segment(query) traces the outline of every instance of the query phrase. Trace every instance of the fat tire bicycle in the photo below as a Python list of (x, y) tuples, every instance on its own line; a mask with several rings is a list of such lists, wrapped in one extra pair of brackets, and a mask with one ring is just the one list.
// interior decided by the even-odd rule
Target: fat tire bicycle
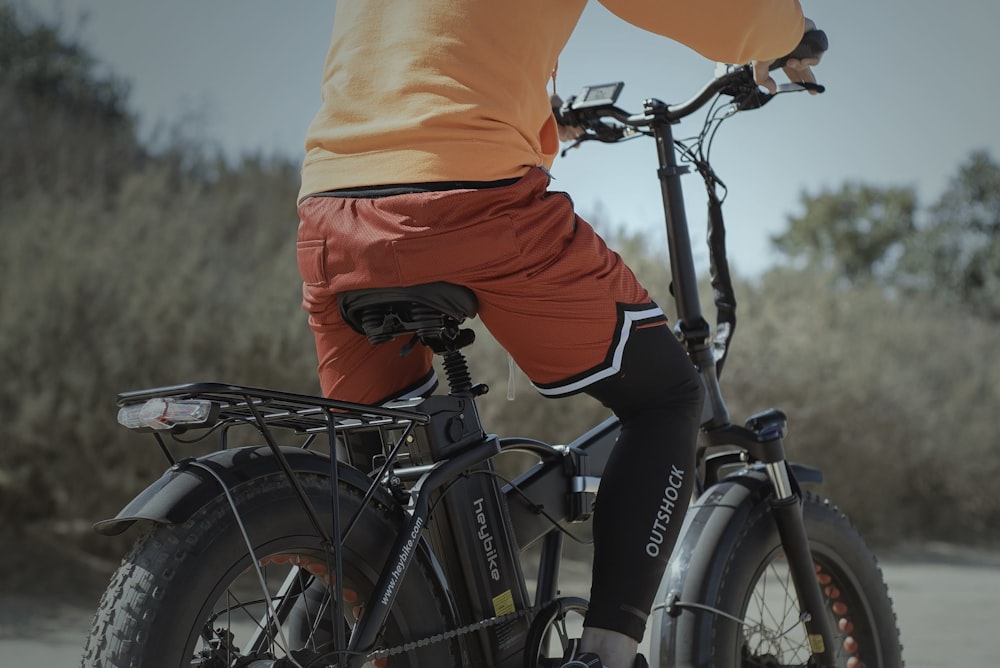
[[(94, 525), (101, 534), (119, 534), (135, 523), (144, 527), (101, 600), (85, 650), (83, 666), (174, 666), (270, 668), (326, 666), (559, 666), (574, 623), (587, 611), (587, 600), (559, 596), (560, 565), (567, 528), (589, 520), (605, 462), (620, 428), (612, 416), (565, 446), (488, 434), (480, 422), (475, 399), (486, 390), (474, 382), (461, 350), (475, 337), (459, 325), (476, 313), (475, 295), (458, 285), (432, 284), (346, 293), (340, 303), (343, 316), (375, 344), (400, 336), (410, 336), (440, 353), (450, 392), (417, 400), (373, 406), (272, 390), (216, 383), (194, 383), (119, 394), (120, 423), (152, 434), (170, 465), (166, 472), (113, 518)], [(823, 480), (820, 471), (784, 458), (785, 415), (773, 408), (750, 417), (743, 426), (731, 423), (718, 381), (735, 323), (735, 302), (727, 268), (718, 182), (706, 156), (719, 121), (734, 112), (758, 108), (776, 97), (757, 89), (748, 66), (727, 68), (687, 102), (672, 106), (651, 98), (637, 115), (614, 106), (622, 84), (589, 87), (558, 110), (560, 122), (582, 129), (581, 141), (617, 142), (644, 135), (655, 139), (667, 227), (678, 335), (705, 383), (706, 401), (698, 452), (699, 480), (650, 617), (650, 665), (761, 668), (783, 666), (894, 667), (903, 665), (895, 615), (877, 560), (855, 528), (834, 504), (801, 486)], [(711, 271), (718, 315), (714, 332), (702, 315), (680, 181), (692, 164), (709, 186)], [(673, 139), (672, 125), (712, 102), (707, 121), (693, 144)], [(537, 462), (512, 480), (501, 476), (495, 463), (498, 454), (527, 451)], [(202, 457), (177, 458), (176, 448), (211, 435), (219, 439), (219, 449)], [(229, 435), (237, 427), (251, 428), (264, 443), (232, 447)], [(536, 578), (524, 576), (529, 553)]]

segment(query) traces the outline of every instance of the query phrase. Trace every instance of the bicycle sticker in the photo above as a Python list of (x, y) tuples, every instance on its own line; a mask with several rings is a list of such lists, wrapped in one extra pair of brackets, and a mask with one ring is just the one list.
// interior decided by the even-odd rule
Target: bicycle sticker
[(508, 589), (493, 598), (493, 604), (495, 615), (500, 616), (516, 612), (512, 590)]

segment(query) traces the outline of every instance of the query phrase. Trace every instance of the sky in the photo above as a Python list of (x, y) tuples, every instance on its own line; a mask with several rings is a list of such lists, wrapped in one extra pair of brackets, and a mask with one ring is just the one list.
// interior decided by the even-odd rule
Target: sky
[[(829, 35), (830, 49), (815, 73), (828, 92), (820, 96), (785, 95), (761, 110), (733, 116), (719, 131), (712, 154), (714, 167), (729, 189), (725, 207), (731, 261), (736, 273), (752, 277), (781, 259), (770, 247), (769, 237), (786, 229), (788, 217), (802, 212), (801, 198), (854, 180), (874, 185), (914, 187), (922, 206), (932, 205), (972, 150), (985, 149), (1000, 160), (1000, 131), (996, 119), (999, 97), (993, 42), (1000, 19), (1000, 3), (984, 0), (802, 0), (804, 11)], [(193, 137), (207, 139), (231, 157), (254, 151), (300, 158), (306, 127), (318, 107), (321, 73), (336, 4), (330, 0), (14, 0), (48, 17), (62, 16), (63, 25), (113, 73), (131, 83), (130, 102), (148, 136), (158, 127), (180, 128)], [(625, 23), (592, 0), (559, 61), (558, 91), (564, 98), (589, 84), (625, 81), (618, 105), (635, 112), (649, 96), (671, 103), (686, 100), (711, 78), (716, 65), (681, 45)], [(648, 233), (655, 243), (665, 239), (653, 142), (639, 139), (623, 145), (586, 144), (555, 161), (553, 188), (569, 192), (585, 217), (599, 206), (605, 222)], [(685, 176), (685, 193), (697, 260), (707, 267), (704, 243), (705, 207), (700, 177)], [(696, 120), (677, 127), (676, 137), (692, 136), (700, 127)]]

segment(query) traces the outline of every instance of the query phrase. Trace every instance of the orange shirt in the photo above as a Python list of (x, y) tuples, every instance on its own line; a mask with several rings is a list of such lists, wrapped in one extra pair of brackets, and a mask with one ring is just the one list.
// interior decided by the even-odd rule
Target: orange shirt
[[(546, 87), (558, 57), (582, 13), (587, 0), (337, 0), (331, 47), (324, 68), (321, 108), (308, 129), (300, 198), (320, 191), (358, 186), (464, 180), (489, 181), (522, 176), (531, 166), (550, 166), (559, 145)], [(679, 41), (715, 61), (737, 63), (780, 57), (792, 51), (802, 37), (804, 22), (798, 0), (600, 0), (610, 11), (635, 25)]]

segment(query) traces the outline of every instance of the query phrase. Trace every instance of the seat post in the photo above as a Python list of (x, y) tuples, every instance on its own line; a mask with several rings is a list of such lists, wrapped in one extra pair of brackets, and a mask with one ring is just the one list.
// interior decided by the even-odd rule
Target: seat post
[(453, 321), (445, 325), (436, 335), (423, 335), (419, 339), (436, 354), (441, 356), (443, 369), (449, 388), (449, 394), (453, 396), (479, 396), (485, 394), (488, 390), (488, 386), (481, 384), (473, 384), (470, 369), (465, 355), (461, 352), (461, 348), (469, 345), (475, 340), (475, 333), (469, 329), (458, 329), (457, 324)]

